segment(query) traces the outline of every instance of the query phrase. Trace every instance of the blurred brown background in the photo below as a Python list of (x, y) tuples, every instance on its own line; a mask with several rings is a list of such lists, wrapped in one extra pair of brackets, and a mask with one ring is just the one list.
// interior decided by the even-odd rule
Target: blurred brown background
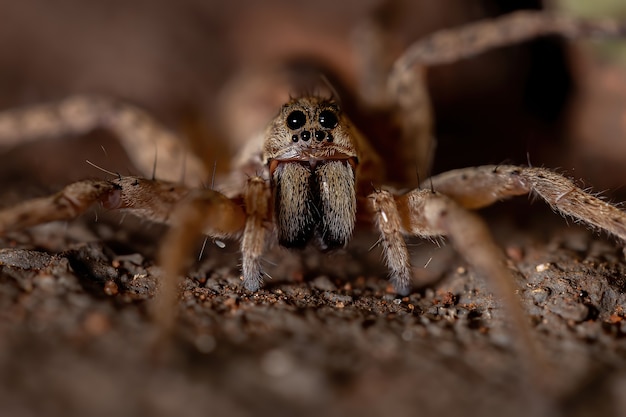
[[(0, 109), (62, 98), (73, 93), (101, 93), (143, 106), (168, 125), (191, 136), (207, 161), (219, 160), (218, 169), (227, 170), (227, 158), (235, 152), (246, 135), (234, 128), (250, 125), (262, 126), (267, 117), (267, 103), (278, 101), (272, 94), (290, 88), (262, 81), (250, 86), (240, 81), (255, 73), (263, 74), (276, 63), (298, 60), (326, 70), (348, 96), (354, 93), (358, 70), (352, 45), (354, 28), (381, 2), (375, 1), (232, 1), (131, 1), (25, 0), (17, 2), (2, 0), (0, 6)], [(602, 62), (586, 47), (571, 47), (558, 39), (545, 39), (502, 49), (460, 63), (432, 68), (430, 80), (437, 121), (438, 148), (434, 172), (478, 164), (507, 162), (559, 166), (601, 188), (619, 188), (626, 177), (622, 155), (626, 155), (623, 121), (625, 87), (622, 68)], [(74, 141), (66, 152), (58, 152), (60, 144), (45, 145), (40, 149), (28, 148), (4, 158), (2, 176), (18, 179), (38, 170), (44, 179), (60, 184), (72, 179), (96, 175), (93, 169), (79, 162), (88, 158), (113, 169), (128, 170), (126, 160), (118, 164), (115, 145), (105, 132), (99, 132), (86, 143)], [(542, 1), (448, 0), (436, 2), (396, 1), (392, 28), (399, 51), (412, 41), (434, 30), (524, 8), (540, 8)], [(68, 161), (61, 156), (70, 157), (73, 172), (67, 172)], [(100, 145), (107, 147), (108, 156), (103, 155)]]

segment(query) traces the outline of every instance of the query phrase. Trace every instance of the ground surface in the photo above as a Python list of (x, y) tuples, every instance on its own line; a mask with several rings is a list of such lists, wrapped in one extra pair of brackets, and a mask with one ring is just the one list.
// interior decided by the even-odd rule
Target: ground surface
[[(549, 362), (544, 375), (559, 381), (558, 398), (529, 391), (509, 331), (502, 324), (502, 312), (481, 279), (448, 249), (424, 245), (415, 248), (416, 275), (432, 283), (404, 298), (393, 296), (376, 261), (377, 251), (367, 252), (368, 235), (357, 236), (356, 250), (329, 259), (307, 254), (305, 266), (294, 260), (292, 266), (281, 252), (282, 264), (270, 273), (286, 277), (253, 294), (241, 290), (234, 244), (211, 248), (183, 284), (176, 333), (169, 344), (155, 344), (155, 329), (147, 313), (156, 284), (154, 263), (128, 246), (128, 233), (102, 221), (96, 226), (52, 224), (3, 240), (0, 255), (0, 402), (4, 416), (55, 415), (277, 415), (407, 415), (441, 413), (472, 415), (540, 415), (547, 407), (573, 415), (615, 415), (626, 412), (623, 396), (626, 356), (624, 309), (626, 305), (626, 269), (615, 246), (576, 228), (565, 228), (550, 220), (540, 226), (535, 219), (529, 233), (496, 221), (497, 230), (513, 265), (522, 272), (519, 295), (533, 324), (533, 335)], [(540, 210), (535, 217), (545, 220), (551, 215)], [(104, 243), (93, 235), (105, 236)]]
[[(430, 415), (626, 415), (626, 323), (626, 266), (621, 248), (612, 241), (571, 225), (541, 206), (521, 198), (483, 212), (513, 267), (520, 271), (519, 296), (545, 361), (539, 379), (552, 381), (551, 392), (536, 386), (523, 370), (515, 335), (504, 323), (505, 312), (484, 282), (449, 248), (411, 241), (416, 290), (404, 299), (391, 294), (371, 233), (358, 233), (347, 253), (324, 256), (307, 250), (301, 257), (278, 250), (267, 256), (267, 268), (273, 278), (258, 294), (240, 289), (237, 242), (227, 242), (223, 249), (210, 242), (201, 261), (193, 266), (182, 285), (176, 331), (167, 343), (155, 343), (157, 333), (148, 313), (157, 284), (154, 256), (163, 229), (107, 213), (89, 213), (75, 222), (46, 225), (0, 238), (0, 415), (14, 416), (327, 415), (397, 416)], [(0, 3), (0, 79), (2, 108), (55, 99), (73, 93), (98, 93), (129, 100), (150, 110), (171, 127), (185, 127), (184, 118), (200, 114), (212, 128), (220, 119), (219, 109), (228, 75), (268, 59), (281, 59), (305, 51), (318, 56), (346, 81), (354, 80), (354, 59), (348, 52), (350, 29), (375, 2), (343, 2), (341, 9), (291, 1), (235, 9), (208, 2), (103, 2), (97, 7), (70, 0), (57, 7), (40, 0)], [(571, 144), (560, 140), (570, 134), (562, 109), (563, 91), (546, 100), (555, 79), (562, 79), (563, 63), (537, 64), (533, 50), (543, 49), (543, 57), (560, 57), (551, 42), (498, 52), (461, 65), (435, 69), (432, 75), (441, 151), (434, 169), (500, 162), (505, 158), (524, 164), (529, 150), (533, 164), (563, 167), (601, 189), (623, 186), (623, 126), (624, 93), (622, 72), (596, 70), (579, 63), (587, 94), (580, 114), (612, 115), (613, 123), (578, 116), (581, 131), (603, 134), (586, 141), (580, 164), (564, 164)], [(123, 173), (130, 172), (111, 136), (98, 130), (87, 137), (9, 150), (0, 155), (0, 205), (56, 190), (70, 181), (102, 174), (83, 163), (86, 158)], [(455, 25), (500, 10), (487, 0), (480, 9), (450, 2), (409, 2), (420, 10), (408, 12), (399, 29), (404, 43), (435, 28)], [(552, 109), (527, 104), (534, 94), (539, 104), (552, 103)], [(212, 150), (229, 148), (222, 142), (207, 142)]]

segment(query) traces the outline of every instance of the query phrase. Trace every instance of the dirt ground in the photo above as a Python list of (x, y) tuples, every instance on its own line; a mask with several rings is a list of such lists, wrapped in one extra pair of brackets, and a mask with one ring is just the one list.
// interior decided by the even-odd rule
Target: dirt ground
[[(532, 325), (532, 336), (545, 363), (536, 362), (540, 372), (531, 376), (519, 353), (518, 338), (507, 323), (506, 312), (488, 286), (450, 247), (410, 239), (416, 289), (407, 297), (396, 297), (388, 284), (374, 234), (360, 230), (346, 252), (327, 255), (308, 250), (298, 254), (274, 248), (265, 258), (271, 280), (256, 294), (240, 288), (238, 242), (208, 242), (201, 260), (192, 265), (182, 285), (175, 333), (163, 342), (148, 312), (157, 286), (158, 266), (153, 262), (163, 228), (95, 209), (74, 222), (43, 225), (0, 238), (0, 414), (4, 416), (143, 416), (354, 415), (577, 416), (626, 414), (626, 265), (620, 244), (568, 223), (539, 203), (522, 198), (481, 211), (508, 257), (511, 268), (519, 270), (518, 297)], [(268, 51), (231, 33), (223, 45), (200, 43), (220, 33), (219, 16), (232, 12), (190, 1), (178, 16), (162, 3), (141, 23), (130, 18), (148, 11), (140, 2), (114, 16), (121, 33), (111, 44), (95, 26), (82, 39), (72, 38), (70, 29), (98, 19), (68, 0), (52, 15), (43, 3), (33, 0), (3, 6), (6, 16), (31, 16), (39, 35), (7, 25), (0, 29), (2, 108), (54, 98), (73, 92), (102, 92), (142, 103), (171, 124), (188, 115), (213, 110), (215, 105), (199, 95), (215, 91), (229, 69)], [(530, 107), (523, 100), (525, 84), (500, 93), (501, 84), (481, 87), (492, 99), (470, 116), (457, 109), (475, 98), (470, 86), (461, 99), (450, 92), (456, 88), (454, 70), (446, 67), (434, 75), (437, 108), (443, 108), (440, 120), (457, 121), (440, 128), (443, 150), (435, 169), (500, 161), (507, 149), (515, 162), (524, 163), (529, 146), (536, 164), (562, 162), (568, 145), (558, 140), (568, 134), (560, 110)], [(0, 156), (0, 200), (3, 206), (53, 190), (73, 179), (98, 175), (81, 161), (89, 158), (110, 169), (123, 169), (128, 160), (114, 161), (115, 143), (104, 131), (65, 143), (39, 144), (6, 152)], [(177, 49), (179, 64), (159, 66), (162, 50), (154, 49), (139, 57), (132, 54), (132, 42), (144, 42), (165, 16), (194, 24), (162, 27), (162, 31), (190, 48)], [(624, 184), (611, 170), (621, 164), (575, 165), (597, 184)], [(515, 56), (527, 59), (529, 51), (521, 48), (468, 66), (474, 75), (504, 59), (506, 71)], [(41, 43), (49, 28), (41, 22), (49, 22), (79, 53)], [(230, 44), (236, 54), (218, 65), (195, 53), (203, 47), (224, 57)], [(103, 63), (116, 47), (128, 52), (117, 73)], [(430, 20), (459, 21), (462, 7), (446, 6)], [(446, 153), (459, 129), (475, 151), (471, 156), (458, 141), (456, 151)], [(53, 68), (39, 67), (42, 50), (61, 54)], [(122, 34), (146, 35), (120, 47)], [(335, 44), (325, 52), (334, 60), (343, 46)], [(483, 138), (499, 144), (491, 149), (471, 140)], [(503, 75), (499, 83), (510, 84), (521, 75)], [(497, 109), (499, 124), (481, 116)], [(103, 40), (99, 52), (89, 48), (93, 40)], [(209, 20), (208, 35), (195, 33)], [(303, 18), (304, 33), (316, 25)], [(252, 35), (268, 26), (251, 27)], [(183, 81), (168, 84), (172, 75)], [(344, 13), (357, 18), (347, 5)], [(158, 43), (164, 49), (180, 46)], [(101, 145), (109, 152), (103, 161)], [(299, 47), (296, 41), (283, 49)], [(251, 24), (243, 18), (239, 27)]]
[(482, 277), (476, 275), (449, 249), (421, 243), (412, 251), (417, 274), (426, 284), (402, 299), (391, 293), (382, 268), (376, 265), (380, 254), (367, 248), (376, 238), (359, 234), (351, 252), (327, 258), (307, 252), (303, 264), (279, 251), (268, 256), (268, 262), (283, 262), (268, 270), (275, 279), (256, 294), (241, 290), (235, 243), (211, 247), (183, 284), (176, 333), (168, 343), (158, 343), (148, 312), (157, 282), (149, 248), (141, 250), (154, 236), (135, 231), (136, 248), (129, 245), (128, 227), (88, 218), (68, 226), (61, 224), (45, 225), (3, 240), (0, 255), (0, 332), (0, 401), (4, 415), (19, 416), (44, 415), (308, 415), (405, 415), (428, 414), (502, 415), (620, 415), (626, 411), (622, 393), (624, 386), (626, 271), (619, 248), (578, 228), (564, 227), (548, 213), (535, 209), (532, 223), (521, 229), (506, 219), (492, 223), (514, 266), (522, 272), (519, 296), (533, 324), (533, 335), (548, 363), (543, 376), (558, 382), (557, 397), (530, 389), (509, 330), (503, 323), (503, 314)]

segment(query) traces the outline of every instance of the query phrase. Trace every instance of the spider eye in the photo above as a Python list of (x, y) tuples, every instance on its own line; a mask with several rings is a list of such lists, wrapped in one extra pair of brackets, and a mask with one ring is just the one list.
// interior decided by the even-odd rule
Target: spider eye
[(319, 115), (319, 122), (322, 127), (326, 128), (331, 129), (337, 126), (338, 122), (338, 120), (337, 116), (333, 111), (329, 110), (323, 110)]
[(299, 110), (295, 110), (290, 113), (287, 117), (287, 125), (291, 130), (295, 130), (300, 128), (304, 126), (306, 122), (306, 116), (303, 112)]

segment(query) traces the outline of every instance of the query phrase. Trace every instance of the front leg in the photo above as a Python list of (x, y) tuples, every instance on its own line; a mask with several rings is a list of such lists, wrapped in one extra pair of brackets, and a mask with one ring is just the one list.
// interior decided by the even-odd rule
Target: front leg
[(270, 194), (267, 182), (258, 176), (248, 180), (244, 188), (243, 201), (233, 200), (216, 191), (205, 189), (195, 190), (176, 206), (171, 216), (170, 222), (172, 226), (160, 246), (159, 263), (164, 271), (159, 295), (155, 300), (153, 313), (162, 330), (166, 332), (170, 330), (174, 322), (176, 301), (178, 296), (177, 285), (192, 253), (194, 245), (202, 234), (215, 237), (231, 237), (243, 234), (241, 242), (243, 285), (248, 290), (257, 290), (262, 282), (261, 258), (265, 250), (267, 221)]
[[(120, 177), (113, 180), (87, 180), (68, 185), (56, 194), (23, 202), (17, 205), (0, 210), (0, 235), (51, 221), (71, 220), (83, 213), (96, 203), (100, 203), (106, 208), (124, 210), (149, 221), (171, 225), (161, 245), (159, 261), (164, 271), (160, 294), (156, 299), (155, 318), (164, 329), (169, 329), (173, 323), (177, 278), (186, 264), (196, 240), (201, 234), (221, 238), (234, 237), (244, 232), (242, 247), (243, 254), (244, 285), (248, 288), (258, 287), (261, 274), (259, 264), (264, 246), (265, 220), (267, 213), (262, 207), (267, 207), (268, 201), (263, 199), (266, 184), (262, 181), (249, 180), (245, 201), (249, 210), (244, 209), (241, 201), (231, 199), (216, 191), (204, 189), (190, 189), (184, 186), (164, 181), (143, 179), (138, 177)], [(258, 182), (264, 187), (259, 190)]]
[[(401, 196), (395, 196), (384, 190), (370, 195), (371, 210), (379, 230), (386, 260), (391, 270), (391, 280), (398, 293), (406, 293), (410, 285), (411, 274), (406, 247), (401, 235), (413, 235), (422, 237), (447, 236), (470, 264), (476, 264), (488, 271), (493, 263), (486, 259), (499, 259), (501, 252), (498, 248), (488, 250), (483, 246), (492, 246), (492, 240), (479, 219), (467, 210), (480, 208), (511, 197), (530, 193), (539, 196), (557, 212), (593, 227), (608, 232), (626, 242), (626, 213), (614, 206), (582, 190), (571, 181), (563, 176), (544, 168), (509, 166), (484, 166), (450, 171), (436, 176), (427, 182), (433, 189), (417, 189)], [(482, 241), (490, 245), (477, 245)]]
[(244, 192), (244, 200), (246, 216), (246, 222), (243, 237), (241, 243), (243, 286), (250, 291), (257, 291), (260, 287), (263, 281), (263, 273), (261, 265), (261, 258), (265, 250), (267, 237), (267, 226), (270, 214), (270, 201), (271, 195), (268, 182), (259, 177), (253, 177), (248, 180)]
[(246, 223), (246, 213), (241, 205), (216, 191), (208, 189), (196, 189), (191, 192), (173, 208), (170, 218), (171, 227), (161, 243), (158, 258), (158, 262), (162, 269), (162, 274), (158, 296), (154, 300), (152, 312), (154, 318), (164, 335), (172, 329), (176, 315), (175, 308), (178, 297), (178, 288), (179, 278), (187, 266), (199, 237), (204, 234), (213, 237), (232, 237), (240, 234)]
[[(375, 224), (381, 235), (380, 242), (386, 264), (390, 270), (390, 280), (396, 292), (401, 295), (406, 295), (410, 292), (412, 275), (409, 255), (403, 235), (407, 235), (406, 220), (407, 207), (403, 204), (399, 206), (398, 201), (389, 191), (381, 190), (370, 195), (369, 200), (374, 217)], [(412, 230), (413, 234), (425, 238), (443, 235), (443, 231), (427, 224), (419, 207), (413, 207), (417, 215), (411, 219), (415, 227)]]
[(504, 255), (494, 242), (484, 222), (477, 216), (443, 194), (429, 190), (415, 190), (401, 196), (394, 196), (389, 191), (380, 190), (369, 196), (375, 222), (381, 235), (380, 240), (386, 262), (391, 271), (391, 281), (398, 294), (407, 294), (410, 290), (412, 276), (408, 252), (403, 235), (417, 236), (423, 238), (449, 237), (457, 251), (473, 266), (492, 279), (505, 293), (510, 291), (511, 287), (502, 288), (503, 283), (511, 282), (510, 273), (506, 267)]
[(415, 190), (401, 196), (394, 196), (386, 191), (378, 191), (370, 196), (371, 207), (381, 235), (380, 239), (386, 261), (392, 272), (392, 283), (399, 294), (406, 294), (410, 288), (411, 274), (407, 247), (401, 235), (412, 235), (429, 238), (443, 236), (447, 237), (455, 248), (472, 268), (485, 277), (489, 286), (505, 310), (508, 322), (512, 325), (512, 336), (516, 339), (515, 348), (520, 355), (521, 365), (532, 389), (552, 387), (544, 368), (545, 362), (543, 356), (538, 350), (532, 337), (526, 316), (516, 295), (515, 272), (507, 266), (506, 256), (494, 241), (485, 223), (476, 215), (445, 195), (429, 190)]

